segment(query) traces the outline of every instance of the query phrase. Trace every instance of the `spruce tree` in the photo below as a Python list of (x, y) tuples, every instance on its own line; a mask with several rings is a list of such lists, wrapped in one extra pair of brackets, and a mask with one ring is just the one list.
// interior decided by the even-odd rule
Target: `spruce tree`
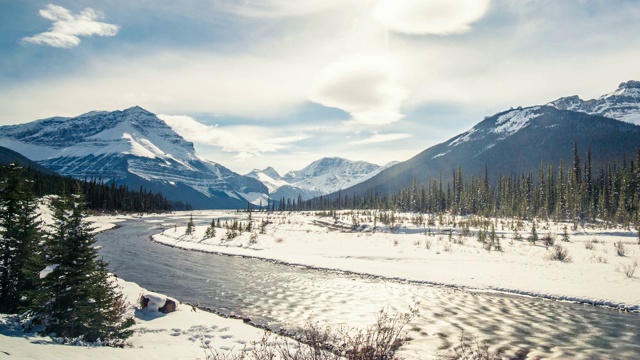
[(215, 237), (215, 228), (216, 224), (215, 223), (215, 219), (212, 219), (210, 224), (206, 229), (204, 238), (211, 238)]
[(185, 231), (185, 235), (192, 235), (194, 231), (194, 229), (193, 216), (191, 215)]
[(536, 223), (534, 220), (532, 224), (531, 235), (529, 239), (535, 246), (536, 243), (539, 239), (536, 228)]
[(562, 240), (565, 242), (569, 242), (570, 240), (567, 227), (566, 224), (563, 228)]
[(31, 183), (26, 177), (26, 172), (15, 162), (10, 167), (9, 172), (0, 189), (0, 313), (13, 313), (24, 310), (30, 306), (39, 280), (39, 272), (42, 268), (41, 257), (42, 253), (40, 244), (41, 236), (39, 216), (37, 212), (37, 200), (31, 188)]
[(101, 341), (112, 346), (120, 346), (133, 332), (130, 328), (134, 323), (133, 319), (125, 316), (126, 304), (122, 295), (107, 270), (107, 263), (100, 259), (91, 226), (85, 219), (85, 206), (81, 195), (70, 197), (64, 195), (52, 203), (54, 224), (46, 242), (46, 263), (48, 271), (42, 274), (42, 284), (33, 313), (33, 325), (43, 325), (45, 334), (52, 334), (65, 340), (78, 339), (89, 342)]

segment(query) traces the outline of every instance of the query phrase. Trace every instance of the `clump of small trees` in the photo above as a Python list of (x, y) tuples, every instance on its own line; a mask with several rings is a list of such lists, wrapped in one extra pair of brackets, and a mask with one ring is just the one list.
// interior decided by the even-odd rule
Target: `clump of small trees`
[(100, 260), (92, 227), (86, 220), (86, 207), (81, 193), (72, 196), (64, 195), (51, 202), (54, 223), (47, 229), (41, 224), (37, 210), (37, 201), (31, 189), (31, 184), (21, 167), (14, 165), (0, 187), (0, 313), (26, 313), (25, 329), (35, 329), (44, 334), (53, 335), (65, 342), (72, 341), (97, 342), (120, 347), (132, 333), (133, 319), (126, 316), (126, 306), (123, 296), (107, 270), (107, 262)]
[(565, 262), (569, 262), (571, 261), (571, 257), (569, 254), (567, 249), (560, 245), (554, 245), (551, 249), (549, 254), (548, 255), (548, 259), (551, 260)]

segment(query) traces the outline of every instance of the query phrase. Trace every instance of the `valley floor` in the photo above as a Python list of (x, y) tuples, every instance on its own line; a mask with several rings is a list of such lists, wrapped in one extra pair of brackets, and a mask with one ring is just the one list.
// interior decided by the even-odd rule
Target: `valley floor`
[[(613, 306), (640, 312), (640, 269), (629, 278), (624, 272), (640, 260), (640, 247), (635, 231), (617, 228), (605, 230), (589, 226), (572, 230), (572, 224), (539, 222), (536, 226), (540, 239), (549, 234), (572, 256), (570, 262), (548, 260), (553, 248), (544, 246), (541, 239), (534, 245), (525, 239), (530, 235), (532, 222), (521, 222), (518, 232), (524, 239), (515, 241), (517, 221), (508, 219), (492, 219), (502, 249), (489, 251), (476, 239), (480, 228), (472, 225), (475, 219), (461, 217), (436, 219), (433, 225), (417, 224), (415, 214), (397, 214), (394, 228), (379, 224), (374, 230), (372, 213), (340, 212), (333, 217), (318, 213), (252, 213), (249, 221), (249, 214), (226, 211), (199, 211), (170, 214), (153, 218), (165, 230), (152, 237), (154, 241), (184, 249), (260, 258), (313, 267), (348, 271), (385, 277), (400, 281), (406, 280), (474, 289), (480, 291), (502, 291)], [(135, 305), (144, 289), (133, 283), (118, 280), (131, 304), (131, 313), (136, 316), (136, 332), (125, 349), (55, 345), (50, 338), (21, 334), (7, 315), (0, 315), (0, 358), (35, 359), (85, 359), (91, 357), (106, 359), (206, 359), (207, 352), (205, 344), (216, 350), (241, 349), (262, 337), (263, 331), (236, 320), (227, 319), (200, 310), (194, 311), (189, 305), (180, 305), (177, 312), (165, 315), (138, 310)], [(98, 231), (109, 229), (126, 218), (122, 217), (92, 217)], [(234, 219), (245, 226), (251, 220), (253, 231), (245, 231), (230, 239), (225, 223), (231, 225)], [(212, 219), (219, 219), (223, 228), (216, 228), (215, 237), (204, 239), (206, 228)], [(187, 223), (192, 215), (196, 224), (193, 234), (185, 235)], [(623, 243), (626, 255), (618, 256), (614, 243)], [(564, 226), (568, 227), (569, 242), (561, 241)], [(467, 237), (461, 234), (460, 223), (469, 225)]]
[[(327, 269), (336, 269), (391, 278), (489, 291), (503, 291), (562, 300), (577, 301), (620, 308), (625, 310), (640, 311), (640, 269), (631, 274), (640, 261), (640, 249), (637, 232), (633, 229), (603, 229), (592, 225), (579, 226), (574, 231), (573, 224), (536, 221), (536, 228), (540, 240), (534, 244), (526, 239), (531, 235), (532, 223), (508, 219), (483, 219), (456, 217), (432, 218), (433, 225), (420, 225), (416, 214), (396, 214), (396, 222), (393, 230), (379, 223), (373, 230), (373, 214), (368, 212), (339, 212), (334, 218), (320, 213), (252, 213), (253, 231), (239, 233), (235, 238), (230, 238), (224, 226), (226, 220), (231, 226), (233, 218), (246, 226), (249, 220), (247, 213), (212, 211), (179, 214), (167, 217), (163, 224), (167, 229), (152, 238), (157, 242), (186, 249), (275, 260), (287, 263)], [(493, 223), (502, 250), (485, 250), (485, 244), (478, 241), (478, 221)], [(571, 261), (556, 261), (548, 259), (555, 251), (554, 246), (546, 246), (541, 239), (548, 235), (568, 252)], [(216, 228), (215, 237), (205, 238), (206, 224), (213, 219), (221, 219), (223, 228)], [(197, 225), (192, 235), (184, 235), (190, 214)], [(619, 256), (615, 243), (624, 247), (624, 256)], [(566, 225), (569, 241), (561, 241)], [(468, 227), (468, 234), (464, 237), (462, 227)], [(260, 222), (268, 223), (261, 232)], [(491, 228), (486, 225), (487, 238)], [(421, 220), (427, 222), (428, 216)]]

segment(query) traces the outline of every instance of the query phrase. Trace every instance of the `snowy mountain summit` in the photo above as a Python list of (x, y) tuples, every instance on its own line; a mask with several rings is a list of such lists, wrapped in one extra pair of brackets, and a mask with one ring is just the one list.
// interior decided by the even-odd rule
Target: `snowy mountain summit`
[(71, 118), (55, 117), (25, 124), (0, 127), (0, 145), (11, 149), (63, 175), (79, 178), (94, 178), (126, 185), (133, 188), (141, 186), (153, 191), (160, 191), (171, 200), (188, 202), (199, 208), (235, 207), (246, 206), (247, 201), (257, 204), (261, 199), (265, 204), (268, 197), (268, 190), (261, 182), (235, 173), (219, 164), (199, 157), (192, 144), (173, 131), (165, 122), (152, 113), (136, 106), (122, 111), (106, 112), (92, 112)]
[(561, 110), (568, 110), (581, 112), (593, 115), (599, 115), (635, 124), (640, 126), (640, 81), (635, 81), (631, 80), (620, 84), (618, 88), (613, 92), (602, 96), (597, 99), (583, 100), (575, 95), (558, 99), (548, 104)]
[(269, 188), (272, 198), (276, 200), (287, 198), (296, 199), (300, 197), (304, 200), (340, 190), (366, 180), (375, 175), (384, 168), (378, 165), (362, 161), (353, 161), (337, 157), (327, 157), (314, 162), (300, 170), (287, 172), (283, 177), (274, 169), (269, 167), (263, 170), (254, 170), (246, 175), (262, 181)]

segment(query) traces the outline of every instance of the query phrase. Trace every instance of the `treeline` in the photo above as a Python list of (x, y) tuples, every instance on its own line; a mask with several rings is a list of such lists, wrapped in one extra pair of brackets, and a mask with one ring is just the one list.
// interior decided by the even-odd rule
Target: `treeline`
[(587, 149), (585, 157), (580, 158), (577, 144), (574, 144), (573, 163), (568, 166), (561, 161), (558, 165), (541, 163), (538, 173), (500, 174), (492, 179), (486, 166), (484, 175), (465, 177), (461, 167), (453, 171), (452, 181), (444, 182), (440, 179), (431, 179), (422, 183), (417, 179), (394, 194), (380, 194), (373, 190), (361, 195), (344, 195), (339, 193), (336, 197), (320, 197), (305, 201), (285, 203), (285, 210), (380, 209), (427, 213), (447, 212), (457, 215), (471, 215), (513, 217), (525, 219), (538, 218), (573, 221), (573, 222), (598, 220), (621, 224), (640, 223), (640, 149), (638, 149), (635, 160), (612, 161), (593, 164), (591, 150)]
[[(160, 193), (154, 193), (141, 187), (137, 190), (130, 189), (125, 185), (105, 184), (102, 180), (92, 179), (78, 180), (54, 174), (47, 174), (29, 167), (23, 169), (22, 176), (31, 181), (34, 194), (38, 197), (49, 195), (74, 194), (78, 188), (85, 200), (87, 208), (91, 210), (105, 212), (144, 212), (148, 213), (163, 212), (173, 210), (190, 210), (190, 205), (179, 202), (174, 203), (168, 200)], [(10, 166), (0, 166), (0, 180), (7, 178), (11, 170)]]

